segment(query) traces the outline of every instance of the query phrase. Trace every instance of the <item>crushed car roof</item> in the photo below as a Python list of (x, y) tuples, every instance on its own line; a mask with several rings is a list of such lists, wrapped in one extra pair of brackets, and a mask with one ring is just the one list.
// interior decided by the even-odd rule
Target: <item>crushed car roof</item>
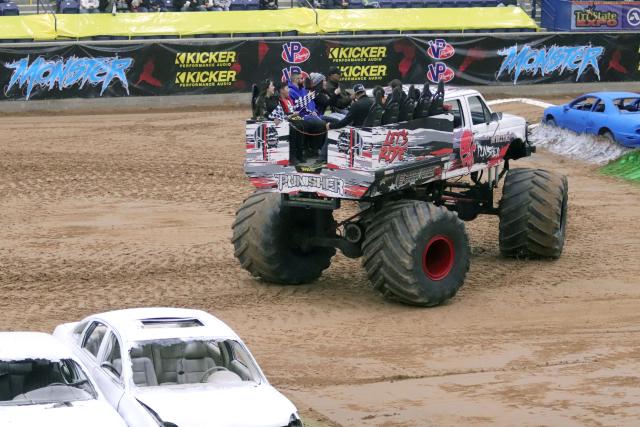
[[(200, 310), (162, 307), (155, 307), (151, 308), (137, 308), (113, 311), (97, 314), (89, 317), (103, 320), (118, 331), (122, 339), (129, 341), (138, 341), (162, 339), (204, 337), (239, 339), (232, 329), (223, 322), (210, 314)], [(198, 321), (184, 327), (171, 325), (194, 319)], [(167, 327), (161, 327), (164, 322)]]
[(41, 359), (53, 361), (58, 361), (64, 359), (73, 359), (71, 351), (64, 346), (58, 339), (47, 333), (35, 332), (0, 332), (0, 361), (17, 361), (31, 359)]

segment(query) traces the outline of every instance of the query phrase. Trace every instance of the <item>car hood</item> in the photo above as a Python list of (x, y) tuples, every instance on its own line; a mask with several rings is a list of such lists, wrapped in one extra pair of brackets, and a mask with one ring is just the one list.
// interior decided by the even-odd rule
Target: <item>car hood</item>
[(57, 407), (53, 404), (45, 404), (14, 406), (0, 406), (0, 418), (3, 427), (21, 427), (36, 426), (59, 427), (126, 427), (125, 423), (115, 411), (106, 402), (95, 400), (70, 402), (70, 406), (62, 405)]
[(214, 424), (220, 427), (282, 427), (288, 425), (291, 414), (297, 411), (294, 405), (284, 396), (268, 384), (256, 385), (252, 384), (222, 387), (205, 384), (193, 384), (189, 385), (177, 385), (140, 388), (135, 391), (135, 397), (156, 412), (164, 422), (170, 422), (175, 424), (179, 427), (202, 427)]

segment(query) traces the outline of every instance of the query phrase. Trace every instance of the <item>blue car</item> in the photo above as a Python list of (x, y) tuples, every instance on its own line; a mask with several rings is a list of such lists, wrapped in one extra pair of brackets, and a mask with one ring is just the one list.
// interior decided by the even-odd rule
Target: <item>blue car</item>
[(617, 142), (626, 147), (636, 148), (640, 147), (640, 94), (629, 92), (594, 92), (583, 95), (564, 105), (548, 107), (544, 112), (544, 122), (549, 125), (565, 128), (578, 133), (588, 133), (602, 136), (613, 142)]

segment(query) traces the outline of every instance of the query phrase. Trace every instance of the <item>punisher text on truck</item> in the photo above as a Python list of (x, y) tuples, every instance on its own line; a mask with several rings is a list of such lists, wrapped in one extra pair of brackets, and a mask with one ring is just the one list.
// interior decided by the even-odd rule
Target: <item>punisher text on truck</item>
[[(422, 115), (416, 112), (428, 110), (417, 104), (412, 120), (380, 126), (349, 128), (328, 131), (328, 161), (319, 165), (295, 164), (289, 156), (289, 124), (266, 121), (247, 121), (245, 172), (257, 190), (246, 199), (237, 212), (232, 232), (235, 255), (243, 267), (254, 276), (268, 282), (291, 285), (313, 282), (327, 268), (338, 248), (347, 257), (360, 257), (372, 285), (386, 297), (409, 304), (425, 306), (437, 305), (454, 296), (463, 283), (470, 265), (470, 247), (463, 221), (473, 220), (480, 214), (497, 215), (499, 219), (499, 245), (502, 256), (521, 258), (558, 258), (563, 250), (567, 217), (568, 182), (566, 177), (546, 170), (510, 167), (513, 161), (530, 155), (535, 149), (528, 143), (525, 119), (491, 111), (477, 91), (449, 88), (439, 106)], [(357, 202), (357, 213), (346, 220), (337, 223), (332, 213), (345, 201)], [(503, 192), (497, 204), (496, 188), (503, 179)]]

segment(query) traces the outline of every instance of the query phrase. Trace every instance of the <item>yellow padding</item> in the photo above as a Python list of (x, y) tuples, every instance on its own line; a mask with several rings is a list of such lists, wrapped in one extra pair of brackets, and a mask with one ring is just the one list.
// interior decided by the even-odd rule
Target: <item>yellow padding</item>
[(184, 36), (213, 33), (263, 33), (274, 32), (278, 33), (295, 30), (301, 33), (315, 33), (317, 29), (315, 22), (315, 16), (312, 10), (304, 8), (267, 11), (191, 12), (142, 13), (122, 13), (115, 16), (108, 14), (58, 15), (58, 37), (77, 38), (101, 35), (118, 36), (138, 36), (177, 35)]
[(95, 14), (57, 14), (57, 33), (55, 29), (53, 16), (48, 14), (0, 17), (0, 39), (29, 39), (40, 40), (85, 38), (96, 36), (149, 36), (170, 35), (186, 37), (201, 34), (281, 33), (295, 30), (302, 34), (317, 34), (347, 31), (395, 30), (405, 32), (420, 30), (430, 30), (469, 31), (487, 29), (504, 29), (517, 28), (538, 29), (534, 21), (519, 7), (488, 7), (484, 8), (369, 9), (349, 10), (318, 10), (318, 25), (313, 10), (306, 8), (285, 9), (272, 11), (190, 12), (145, 13)]
[(522, 28), (538, 30), (536, 23), (519, 7), (507, 6), (509, 7), (448, 8), (377, 9), (318, 10), (319, 18), (319, 32), (326, 33), (344, 31), (399, 30), (405, 32), (417, 30), (442, 30), (465, 31), (485, 29), (499, 29)]
[(46, 40), (56, 39), (56, 37), (53, 14), (37, 14), (36, 15), (14, 16), (4, 16), (0, 17), (0, 39), (23, 39)]

